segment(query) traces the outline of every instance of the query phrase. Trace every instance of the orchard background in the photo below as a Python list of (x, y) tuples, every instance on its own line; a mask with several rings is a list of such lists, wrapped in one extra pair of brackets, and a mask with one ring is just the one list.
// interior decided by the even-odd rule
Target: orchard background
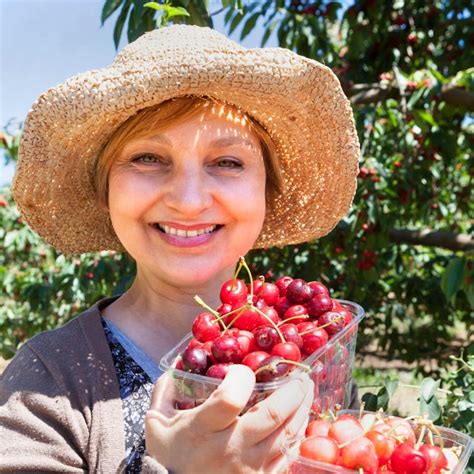
[[(309, 244), (252, 252), (251, 259), (254, 271), (275, 279), (284, 273), (323, 281), (335, 296), (359, 302), (369, 313), (360, 330), (356, 377), (360, 384), (381, 384), (385, 386), (370, 397), (371, 403), (384, 405), (403, 369), (411, 385), (427, 375), (438, 379), (424, 379), (425, 393), (420, 402), (429, 404), (431, 418), (472, 435), (474, 431), (474, 342), (472, 330), (474, 311), (474, 166), (473, 153), (474, 67), (474, 24), (469, 1), (362, 0), (351, 2), (289, 0), (246, 1), (224, 0), (220, 3), (201, 0), (175, 0), (171, 3), (159, 2), (146, 6), (144, 0), (105, 0), (103, 8), (102, 23), (117, 12), (113, 41), (118, 45), (122, 34), (132, 41), (145, 32), (175, 21), (212, 27), (214, 15), (224, 13), (228, 32), (239, 31), (241, 40), (263, 22), (262, 47), (274, 33), (280, 46), (327, 64), (336, 73), (353, 106), (362, 150), (358, 188), (351, 212), (330, 235)], [(104, 252), (65, 258), (37, 237), (20, 218), (8, 188), (3, 188), (0, 197), (0, 287), (0, 356), (9, 360), (19, 345), (38, 332), (60, 325), (102, 297), (123, 292), (134, 278), (134, 263), (123, 254)], [(21, 131), (5, 128), (0, 138), (6, 161), (16, 161)]]

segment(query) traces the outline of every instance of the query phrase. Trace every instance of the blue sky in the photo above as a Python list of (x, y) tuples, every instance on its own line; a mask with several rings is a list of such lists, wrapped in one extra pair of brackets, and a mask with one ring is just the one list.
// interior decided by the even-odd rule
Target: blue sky
[[(91, 69), (101, 68), (111, 63), (116, 53), (112, 37), (113, 28), (118, 12), (101, 27), (100, 16), (104, 0), (0, 0), (0, 128), (4, 127), (9, 120), (23, 121), (31, 105), (42, 92), (76, 74)], [(258, 25), (256, 29), (241, 43), (248, 47), (259, 47), (262, 30)], [(12, 166), (6, 168), (1, 157), (0, 166), (0, 186), (10, 182), (14, 171)], [(222, 15), (215, 17), (215, 29), (225, 33)], [(220, 7), (220, 0), (210, 0), (210, 11), (217, 11)], [(277, 46), (274, 36), (268, 41), (267, 46)], [(124, 36), (119, 50), (127, 43)], [(238, 31), (231, 36), (238, 41)]]

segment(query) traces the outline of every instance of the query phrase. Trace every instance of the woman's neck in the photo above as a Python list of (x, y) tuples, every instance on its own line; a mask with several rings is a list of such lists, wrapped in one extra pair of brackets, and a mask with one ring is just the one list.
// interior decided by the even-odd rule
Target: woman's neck
[(232, 277), (232, 268), (226, 275), (215, 279), (204, 286), (182, 289), (174, 287), (162, 281), (151, 280), (143, 277), (138, 273), (130, 289), (114, 302), (102, 310), (102, 314), (105, 318), (110, 320), (149, 356), (156, 362), (190, 331), (194, 318), (203, 310), (193, 298), (197, 293), (210, 307), (216, 308), (220, 305), (219, 295), (220, 287), (224, 280)]

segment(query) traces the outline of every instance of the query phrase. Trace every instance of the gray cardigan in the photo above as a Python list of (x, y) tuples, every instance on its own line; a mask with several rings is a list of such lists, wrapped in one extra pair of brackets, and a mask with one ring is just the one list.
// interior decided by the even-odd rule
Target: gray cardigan
[[(112, 358), (100, 319), (100, 309), (111, 303), (114, 298), (105, 298), (61, 328), (39, 334), (26, 343), (19, 351), (0, 377), (0, 472), (30, 473), (35, 472), (57, 472), (65, 473), (92, 472), (109, 473), (123, 471), (125, 453), (124, 427), (119, 389)], [(143, 472), (167, 472), (165, 468), (146, 455), (143, 464)]]

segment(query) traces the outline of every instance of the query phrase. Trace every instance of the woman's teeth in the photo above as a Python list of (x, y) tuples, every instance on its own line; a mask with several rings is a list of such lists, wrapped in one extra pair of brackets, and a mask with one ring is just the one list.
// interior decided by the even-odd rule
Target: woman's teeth
[(189, 230), (177, 229), (169, 226), (163, 225), (158, 224), (159, 229), (168, 234), (177, 236), (182, 237), (197, 237), (197, 236), (213, 232), (217, 227), (217, 225), (213, 225), (202, 229), (196, 230)]

